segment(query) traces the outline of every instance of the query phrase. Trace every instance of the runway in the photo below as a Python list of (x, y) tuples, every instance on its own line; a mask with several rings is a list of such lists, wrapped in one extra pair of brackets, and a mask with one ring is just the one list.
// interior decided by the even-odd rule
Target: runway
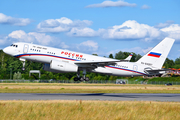
[(53, 93), (55, 94), (51, 93), (0, 93), (0, 100), (101, 100), (118, 101), (173, 101), (180, 102), (180, 94), (153, 94), (129, 93)]

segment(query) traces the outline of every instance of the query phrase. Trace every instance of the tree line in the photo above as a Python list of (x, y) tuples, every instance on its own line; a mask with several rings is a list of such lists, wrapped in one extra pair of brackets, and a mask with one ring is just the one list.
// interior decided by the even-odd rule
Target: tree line
[[(29, 78), (29, 71), (32, 70), (40, 70), (41, 72), (41, 80), (47, 80), (51, 79), (62, 80), (73, 80), (74, 77), (76, 77), (76, 73), (53, 73), (48, 71), (44, 71), (43, 68), (43, 64), (41, 63), (26, 61), (25, 68), (26, 68), (25, 71), (22, 71), (22, 62), (17, 58), (10, 56), (6, 54), (1, 50), (0, 51), (0, 79), (39, 79), (38, 76), (38, 74), (32, 74), (31, 78), (30, 76)], [(90, 78), (90, 80), (114, 80), (122, 78), (120, 77), (107, 75), (96, 73), (90, 73), (88, 72), (86, 76)], [(167, 68), (176, 68), (176, 69), (180, 68), (180, 57), (174, 61), (167, 58), (164, 64), (164, 67)], [(130, 55), (132, 53), (128, 52), (124, 52), (121, 51), (117, 52), (114, 57), (113, 54), (111, 54), (107, 57), (115, 59), (120, 59), (118, 60), (124, 59)], [(132, 58), (130, 62), (135, 62), (139, 60), (142, 56), (139, 54), (133, 53), (133, 54)], [(96, 53), (95, 55), (97, 55)], [(82, 73), (81, 74), (82, 76)]]

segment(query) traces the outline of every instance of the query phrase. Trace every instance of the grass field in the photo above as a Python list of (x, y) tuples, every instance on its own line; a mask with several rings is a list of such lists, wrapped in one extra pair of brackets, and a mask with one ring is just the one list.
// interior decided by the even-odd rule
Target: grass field
[(180, 93), (180, 85), (167, 86), (163, 85), (144, 85), (138, 84), (140, 85), (134, 84), (136, 85), (131, 85), (125, 84), (127, 85), (108, 84), (89, 84), (81, 83), (75, 84), (63, 83), (65, 84), (59, 83), (0, 83), (0, 93)]
[(80, 101), (82, 100), (74, 101), (54, 100), (52, 101), (0, 101), (0, 120), (55, 120), (108, 120), (146, 120), (179, 120), (180, 118), (180, 103), (174, 102), (154, 102), (148, 101), (150, 102), (134, 101)]

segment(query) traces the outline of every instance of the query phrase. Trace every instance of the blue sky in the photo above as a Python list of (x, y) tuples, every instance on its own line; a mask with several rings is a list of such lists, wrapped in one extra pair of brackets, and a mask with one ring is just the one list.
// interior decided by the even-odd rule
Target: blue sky
[(43, 45), (72, 50), (85, 53), (91, 54), (95, 53), (101, 56), (109, 56), (110, 52), (114, 54), (120, 51), (134, 52), (143, 55), (162, 40), (166, 37), (174, 38), (176, 41), (168, 57), (171, 59), (175, 59), (180, 57), (180, 7), (180, 0), (116, 0), (0, 0), (0, 48), (2, 49), (14, 42), (20, 41), (27, 42), (31, 42)]

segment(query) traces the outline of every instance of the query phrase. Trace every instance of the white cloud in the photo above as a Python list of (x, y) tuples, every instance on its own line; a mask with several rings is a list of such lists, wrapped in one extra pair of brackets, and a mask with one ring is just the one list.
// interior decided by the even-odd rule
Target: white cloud
[(98, 43), (90, 40), (83, 42), (77, 45), (76, 45), (75, 49), (78, 49), (76, 50), (83, 52), (81, 51), (88, 53), (96, 52), (98, 49), (99, 48)]
[(134, 47), (134, 48), (120, 49), (114, 50), (107, 53), (107, 55), (111, 54), (115, 54), (114, 55), (120, 51), (127, 52), (132, 52), (138, 54), (144, 55), (152, 49), (153, 47), (144, 48), (144, 49), (140, 47)]
[(140, 8), (143, 9), (150, 9), (151, 7), (147, 5), (144, 5)]
[(176, 24), (173, 24), (168, 27), (163, 28), (160, 30), (168, 34), (166, 35), (171, 38), (173, 38), (177, 40), (180, 40), (180, 25)]
[(59, 46), (60, 47), (64, 49), (66, 49), (70, 47), (63, 42), (61, 42)]
[(51, 33), (65, 32), (69, 31), (74, 28), (83, 28), (92, 24), (92, 22), (87, 20), (83, 20), (83, 21), (78, 20), (72, 21), (71, 19), (64, 17), (63, 17), (59, 19), (50, 19), (43, 21), (37, 25), (37, 30), (40, 32), (53, 32)]
[(28, 36), (31, 36), (35, 38), (36, 41), (37, 39), (38, 43), (44, 44), (42, 45), (47, 45), (52, 42), (53, 42), (53, 37), (50, 36), (43, 33), (30, 32), (29, 34), (28, 32)]
[(173, 24), (172, 25), (173, 21), (166, 21), (165, 23), (161, 23), (155, 26), (150, 26), (146, 24), (141, 24), (134, 20), (128, 20), (123, 23), (120, 25), (115, 25), (106, 29), (100, 28), (100, 29), (96, 31), (91, 28), (87, 27), (88, 26), (92, 24), (92, 21), (84, 20), (82, 21), (78, 20), (72, 21), (72, 20), (65, 17), (63, 17), (59, 19), (49, 19), (42, 22), (38, 24), (37, 28), (39, 32), (51, 32), (55, 33), (60, 32), (66, 32), (66, 34), (70, 36), (83, 37), (100, 37), (106, 39), (126, 40), (142, 40), (144, 41), (161, 40), (165, 37), (171, 37), (180, 40), (179, 35), (180, 37), (179, 30), (179, 25), (177, 24)]
[(137, 5), (134, 3), (129, 3), (122, 0), (114, 1), (116, 2), (109, 0), (105, 1), (101, 2), (103, 3), (89, 5), (85, 7), (88, 8), (101, 7), (126, 7), (124, 6), (130, 7), (134, 7)]
[[(93, 37), (97, 36), (105, 39), (109, 39), (124, 40), (140, 40), (147, 41), (158, 40), (156, 39), (161, 40), (166, 37), (171, 37), (177, 39), (175, 40), (180, 40), (180, 25), (176, 24), (172, 24), (173, 21), (167, 21), (166, 24), (162, 25), (162, 24), (155, 27), (154, 26), (150, 26), (146, 24), (141, 24), (134, 20), (128, 20), (126, 21), (120, 25), (116, 25), (108, 28), (106, 29), (100, 29), (96, 31), (92, 29), (87, 27), (83, 28), (78, 28), (74, 27), (66, 34), (71, 36), (86, 37)], [(162, 27), (165, 26), (170, 26), (161, 29), (158, 27)]]
[(27, 42), (32, 42), (39, 43), (43, 45), (47, 45), (53, 41), (53, 37), (50, 36), (43, 33), (39, 33), (33, 32), (25, 33), (25, 32), (21, 30), (16, 30), (18, 31), (14, 31), (8, 35), (9, 40), (11, 38), (18, 40), (16, 41)]
[(58, 38), (50, 36), (51, 35), (47, 35), (44, 33), (31, 32), (27, 33), (22, 30), (16, 30), (18, 31), (14, 31), (10, 33), (10, 34), (5, 37), (1, 39), (0, 38), (0, 43), (3, 42), (3, 44), (7, 44), (7, 43), (9, 44), (15, 42), (28, 42), (28, 43), (32, 42), (36, 44), (46, 45), (58, 47), (64, 48), (68, 48), (69, 46), (65, 44), (66, 43), (60, 41)]
[(3, 24), (9, 24), (17, 26), (25, 26), (31, 23), (31, 20), (27, 18), (14, 18), (10, 16), (7, 16), (2, 13), (0, 13), (0, 23)]
[(0, 44), (2, 44), (0, 45), (5, 44), (5, 40), (4, 39), (0, 39)]
[(110, 39), (140, 39), (151, 38), (155, 38), (159, 36), (160, 36), (161, 32), (157, 29), (148, 25), (144, 24), (141, 24), (137, 22), (134, 20), (129, 20), (125, 22), (121, 25), (116, 25), (111, 28), (107, 29), (101, 30), (101, 34), (103, 38)]
[(9, 37), (17, 39), (20, 39), (24, 36), (26, 36), (26, 33), (22, 30), (16, 30), (18, 31), (14, 31), (7, 36)]
[(88, 27), (84, 28), (72, 28), (70, 32), (69, 32), (66, 34), (72, 36), (85, 37), (93, 37), (98, 35), (97, 32), (90, 28), (86, 28)]
[(157, 25), (154, 26), (157, 28), (162, 28), (167, 27), (174, 23), (174, 21), (170, 20), (169, 20), (164, 23), (160, 23)]

